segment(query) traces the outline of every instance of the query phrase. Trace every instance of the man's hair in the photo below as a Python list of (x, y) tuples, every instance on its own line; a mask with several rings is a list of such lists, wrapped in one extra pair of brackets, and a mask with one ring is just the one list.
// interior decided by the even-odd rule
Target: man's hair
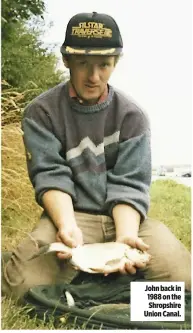
[[(123, 55), (118, 54), (120, 55), (115, 55), (113, 56), (115, 60), (114, 65), (116, 65), (121, 57)], [(72, 55), (67, 54), (69, 55), (66, 54), (65, 56), (63, 53), (62, 58), (66, 60), (66, 61), (70, 61), (69, 60)], [(79, 56), (77, 55), (76, 55), (77, 57)]]
[(115, 66), (117, 64), (120, 59), (122, 55), (123, 54), (118, 54), (120, 55), (116, 55), (114, 56), (115, 60)]

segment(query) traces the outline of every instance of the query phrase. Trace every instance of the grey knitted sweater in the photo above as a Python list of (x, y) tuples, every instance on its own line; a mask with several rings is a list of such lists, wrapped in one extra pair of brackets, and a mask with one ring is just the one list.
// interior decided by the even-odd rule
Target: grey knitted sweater
[(113, 207), (118, 203), (125, 203), (132, 206), (140, 213), (142, 220), (146, 217), (149, 204), (149, 188), (151, 180), (151, 158), (149, 122), (145, 113), (134, 103), (128, 98), (110, 86), (107, 101), (91, 106), (82, 105), (68, 95), (69, 83), (62, 83), (42, 94), (32, 101), (26, 108), (22, 122), (22, 128), (24, 132), (24, 138), (29, 176), (34, 188), (37, 202), (42, 206), (42, 194), (51, 189), (56, 189), (69, 194), (72, 198), (75, 211), (81, 211), (96, 214), (103, 214), (111, 216)]

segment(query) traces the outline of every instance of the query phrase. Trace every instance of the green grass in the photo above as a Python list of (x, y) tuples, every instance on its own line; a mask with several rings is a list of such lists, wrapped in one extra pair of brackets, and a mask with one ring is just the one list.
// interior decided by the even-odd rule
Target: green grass
[(177, 184), (174, 180), (158, 180), (152, 183), (150, 194), (151, 196), (151, 203), (149, 213), (149, 217), (157, 219), (161, 221), (167, 225), (181, 242), (191, 251), (191, 191), (190, 187), (185, 186), (181, 184)]
[[(25, 163), (25, 159), (21, 134), (19, 127), (15, 126), (6, 126), (2, 131), (2, 225), (2, 250), (9, 250), (13, 249), (38, 220), (41, 212), (41, 210), (35, 202), (34, 197), (33, 190), (28, 179)], [(170, 180), (152, 182), (151, 191), (151, 204), (149, 216), (165, 223), (190, 251), (191, 245), (191, 195), (190, 188)], [(2, 329), (11, 330), (18, 329), (29, 329), (33, 330), (42, 329), (55, 329), (53, 319), (51, 316), (48, 322), (34, 318), (30, 318), (29, 313), (30, 309), (22, 306), (11, 300), (4, 298), (2, 301)], [(63, 322), (56, 329), (85, 329), (77, 326), (76, 323), (72, 324), (64, 324), (66, 318), (63, 318)]]
[[(1, 330), (17, 330), (19, 329), (24, 330), (28, 329), (33, 330), (52, 330), (56, 329), (54, 322), (54, 316), (49, 314), (49, 320), (42, 319), (38, 319), (37, 316), (30, 317), (30, 313), (33, 309), (28, 306), (20, 306), (17, 302), (10, 299), (3, 299), (2, 304), (2, 315)], [(57, 329), (63, 329), (68, 330), (77, 329), (84, 329), (84, 326), (79, 327), (76, 323), (76, 317), (73, 322), (69, 323), (67, 321), (67, 316), (61, 316), (57, 324)]]

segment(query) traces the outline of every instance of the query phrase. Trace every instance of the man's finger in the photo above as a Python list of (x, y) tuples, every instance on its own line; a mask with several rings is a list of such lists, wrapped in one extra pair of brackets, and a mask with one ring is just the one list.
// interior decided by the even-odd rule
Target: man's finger
[(144, 251), (148, 250), (149, 249), (149, 245), (148, 245), (145, 243), (144, 242), (142, 239), (138, 238), (136, 240), (136, 247), (141, 250)]
[(127, 273), (126, 268), (125, 270), (125, 266), (124, 268), (120, 268), (119, 271), (121, 275), (126, 275)]
[(132, 262), (129, 261), (124, 259), (125, 260), (122, 260), (119, 267), (119, 271), (122, 275), (126, 275), (127, 273), (125, 266), (126, 262), (129, 263), (127, 264), (132, 266)]
[(74, 238), (75, 240), (76, 246), (78, 246), (81, 245), (79, 246), (83, 245), (83, 236), (81, 234), (77, 234), (77, 236), (76, 234)]
[(125, 270), (126, 268), (127, 273), (129, 273), (133, 275), (134, 274), (136, 274), (136, 268), (132, 265), (130, 263), (126, 263), (125, 266)]
[(146, 267), (146, 263), (145, 263), (141, 261), (137, 261), (139, 262), (135, 262), (135, 267), (140, 268), (145, 268)]
[(58, 252), (57, 255), (58, 258), (62, 260), (69, 259), (72, 257), (71, 253), (69, 252), (70, 253)]
[(77, 244), (76, 240), (69, 235), (64, 234), (66, 235), (60, 233), (59, 238), (60, 236), (60, 238), (63, 243), (71, 248), (73, 248), (77, 246)]
[(119, 266), (118, 265), (116, 266), (112, 266), (114, 267), (107, 265), (103, 268), (103, 271), (101, 271), (105, 274), (104, 275), (116, 272), (119, 270)]

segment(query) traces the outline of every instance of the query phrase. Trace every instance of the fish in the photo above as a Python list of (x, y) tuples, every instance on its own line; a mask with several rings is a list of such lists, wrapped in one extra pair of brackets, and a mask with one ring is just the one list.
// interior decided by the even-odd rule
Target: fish
[(97, 243), (89, 244), (84, 244), (75, 248), (71, 248), (60, 242), (56, 242), (50, 244), (44, 245), (40, 248), (36, 254), (31, 257), (32, 260), (40, 255), (44, 255), (53, 252), (61, 252), (69, 254), (72, 257), (69, 260), (70, 264), (76, 269), (89, 273), (93, 274), (102, 273), (107, 275), (112, 272), (116, 272), (125, 266), (126, 261), (133, 264), (140, 262), (146, 264), (150, 261), (151, 255), (145, 251), (142, 251), (136, 248), (132, 248), (132, 247), (126, 244), (117, 242)]

